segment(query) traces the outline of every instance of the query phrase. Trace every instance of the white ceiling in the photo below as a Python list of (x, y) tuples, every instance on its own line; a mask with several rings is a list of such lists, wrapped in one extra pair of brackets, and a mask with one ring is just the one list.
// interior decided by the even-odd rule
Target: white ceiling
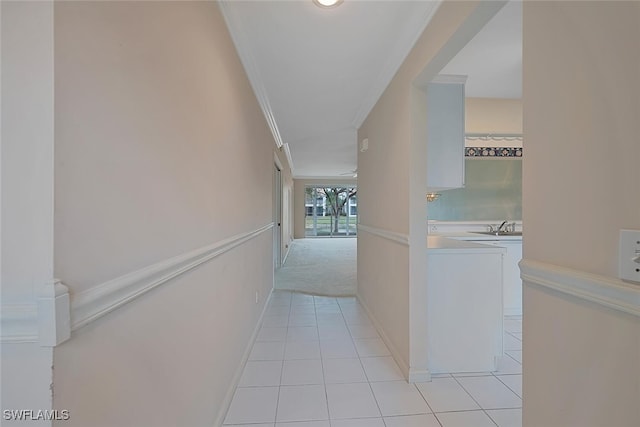
[(520, 99), (522, 91), (522, 1), (511, 1), (505, 5), (483, 29), (457, 54), (441, 72), (443, 74), (464, 75), (468, 76), (465, 88), (466, 97), (511, 98)]
[[(438, 1), (418, 0), (406, 1), (392, 0), (382, 1), (346, 0), (337, 8), (321, 9), (308, 0), (255, 0), (226, 0), (220, 3), (229, 29), (252, 85), (276, 140), (287, 145), (290, 150), (294, 177), (331, 177), (348, 175), (356, 169), (357, 159), (356, 131), (376, 102), (437, 9)], [(498, 30), (492, 31), (474, 46), (476, 38), (468, 45), (470, 53), (457, 56), (445, 71), (450, 74), (469, 74), (468, 96), (493, 96), (483, 89), (494, 87), (496, 97), (520, 97), (514, 89), (487, 84), (487, 78), (503, 82), (515, 80), (505, 74), (513, 74), (521, 60), (512, 57), (514, 48), (520, 46), (521, 36), (512, 20), (517, 11), (505, 13), (501, 26), (507, 26), (510, 34), (503, 38)], [(498, 67), (505, 67), (499, 74), (491, 70)], [(477, 81), (473, 76), (474, 71), (479, 73)], [(482, 88), (483, 92), (476, 92), (475, 86)], [(519, 88), (519, 81), (513, 84)]]

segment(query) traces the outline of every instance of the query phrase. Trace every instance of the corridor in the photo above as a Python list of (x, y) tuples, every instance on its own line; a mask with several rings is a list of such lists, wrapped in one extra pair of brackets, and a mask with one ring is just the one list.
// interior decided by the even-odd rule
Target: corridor
[(264, 316), (261, 329), (257, 336), (223, 425), (264, 427), (521, 427), (522, 388), (521, 351), (521, 318), (505, 319), (505, 358), (499, 372), (489, 373), (436, 375), (431, 382), (408, 384), (364, 309), (354, 297), (321, 297), (287, 291), (274, 291)]
[(331, 296), (352, 296), (356, 294), (357, 282), (356, 264), (357, 260), (357, 238), (311, 238), (297, 239), (292, 242), (285, 264), (275, 272), (275, 288), (281, 290), (287, 290), (316, 295)]

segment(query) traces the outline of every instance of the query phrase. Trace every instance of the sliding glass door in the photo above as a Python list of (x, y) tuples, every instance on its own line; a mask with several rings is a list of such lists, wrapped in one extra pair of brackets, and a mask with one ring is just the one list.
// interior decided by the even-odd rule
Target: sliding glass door
[(357, 187), (329, 187), (307, 186), (305, 193), (305, 237), (355, 237), (357, 230)]

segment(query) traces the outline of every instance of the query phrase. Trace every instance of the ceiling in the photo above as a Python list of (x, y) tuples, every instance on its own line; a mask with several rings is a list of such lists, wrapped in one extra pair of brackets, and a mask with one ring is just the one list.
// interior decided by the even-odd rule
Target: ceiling
[(522, 94), (522, 1), (510, 1), (492, 19), (441, 71), (442, 74), (464, 75), (468, 76), (465, 86), (466, 97), (511, 98), (520, 99)]
[[(357, 166), (357, 131), (437, 9), (439, 1), (418, 0), (406, 1), (393, 0), (381, 1), (345, 0), (340, 6), (323, 10), (308, 0), (255, 0), (228, 0), (220, 2), (221, 8), (242, 62), (276, 141), (288, 152), (295, 178), (352, 176)], [(517, 3), (515, 7), (509, 4), (494, 19), (498, 23), (493, 30), (486, 28), (473, 41), (445, 69), (446, 74), (468, 74), (467, 96), (505, 97), (519, 97), (521, 52), (519, 57), (513, 52), (521, 46), (521, 18), (514, 18), (522, 7)]]

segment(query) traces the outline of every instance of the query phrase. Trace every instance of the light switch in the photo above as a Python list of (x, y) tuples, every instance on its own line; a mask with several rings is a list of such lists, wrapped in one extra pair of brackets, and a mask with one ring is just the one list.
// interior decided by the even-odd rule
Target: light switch
[(369, 143), (368, 138), (364, 138), (361, 142), (361, 144), (360, 151), (363, 152), (367, 151), (369, 147)]
[(640, 283), (640, 230), (620, 230), (619, 259), (619, 275), (621, 279)]

